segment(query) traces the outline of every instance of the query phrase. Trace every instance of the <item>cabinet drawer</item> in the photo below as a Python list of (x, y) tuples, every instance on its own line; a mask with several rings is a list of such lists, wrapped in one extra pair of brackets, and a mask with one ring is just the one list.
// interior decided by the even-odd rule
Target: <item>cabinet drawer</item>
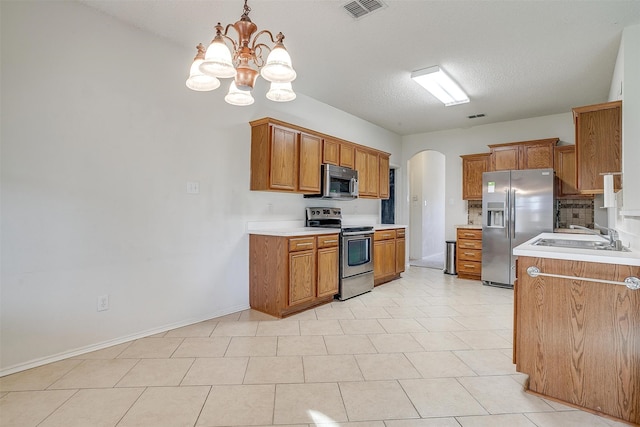
[(482, 238), (482, 230), (480, 229), (458, 229), (457, 232), (457, 238), (460, 239), (466, 239), (481, 240)]
[(315, 237), (303, 237), (301, 238), (291, 238), (289, 241), (289, 252), (304, 250), (309, 250), (315, 248)]
[(480, 262), (460, 260), (460, 259), (457, 264), (457, 269), (458, 273), (476, 274), (480, 276), (481, 270), (481, 264)]
[(396, 232), (396, 238), (404, 238), (405, 236), (405, 230), (404, 228), (402, 229), (397, 229)]
[(463, 240), (458, 240), (457, 244), (458, 248), (458, 252), (459, 252), (465, 249), (474, 249), (481, 250), (482, 248), (482, 241), (480, 240), (471, 240), (461, 239)]
[(461, 249), (463, 250), (458, 250), (457, 253), (458, 259), (462, 260), (471, 261), (476, 261), (480, 262), (482, 258), (482, 254), (481, 250), (473, 249)]
[(339, 242), (337, 234), (334, 234), (330, 235), (322, 235), (317, 237), (317, 247), (320, 248), (333, 247), (338, 246), (338, 242)]
[(393, 230), (390, 230), (376, 231), (374, 235), (374, 241), (384, 240), (393, 239), (396, 237), (396, 230), (391, 229)]

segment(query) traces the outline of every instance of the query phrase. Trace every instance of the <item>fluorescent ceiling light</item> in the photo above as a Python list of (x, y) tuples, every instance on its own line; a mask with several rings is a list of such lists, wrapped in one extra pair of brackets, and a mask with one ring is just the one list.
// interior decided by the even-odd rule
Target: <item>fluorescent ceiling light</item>
[(424, 69), (415, 71), (411, 73), (411, 78), (426, 89), (447, 106), (450, 106), (469, 102), (469, 98), (459, 86), (438, 66), (434, 66)]

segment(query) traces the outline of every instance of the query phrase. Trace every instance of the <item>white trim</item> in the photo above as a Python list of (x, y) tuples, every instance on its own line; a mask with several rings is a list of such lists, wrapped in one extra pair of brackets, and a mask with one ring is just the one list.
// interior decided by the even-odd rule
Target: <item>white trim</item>
[(226, 309), (221, 312), (217, 312), (195, 319), (191, 319), (140, 332), (125, 336), (79, 348), (33, 360), (4, 368), (0, 370), (0, 377), (8, 375), (54, 362), (88, 353), (149, 336), (208, 320), (249, 309), (251, 307), (243, 305)]

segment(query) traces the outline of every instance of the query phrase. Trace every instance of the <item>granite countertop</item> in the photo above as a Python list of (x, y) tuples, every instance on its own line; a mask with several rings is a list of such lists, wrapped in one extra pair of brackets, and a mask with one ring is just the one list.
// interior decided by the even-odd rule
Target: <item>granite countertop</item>
[(480, 224), (465, 224), (461, 225), (457, 225), (455, 226), (456, 228), (471, 229), (482, 229), (482, 225)]
[(553, 233), (542, 233), (513, 249), (513, 255), (535, 257), (601, 263), (640, 266), (640, 251), (636, 250), (631, 250), (628, 252), (603, 250), (589, 249), (583, 249), (543, 246), (536, 246), (532, 244), (540, 238), (597, 241), (604, 241), (595, 235), (585, 234)]

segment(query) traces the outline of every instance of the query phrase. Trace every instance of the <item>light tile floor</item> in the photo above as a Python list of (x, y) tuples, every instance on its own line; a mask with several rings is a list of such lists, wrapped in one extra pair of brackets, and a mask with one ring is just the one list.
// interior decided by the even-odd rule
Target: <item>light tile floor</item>
[(247, 310), (0, 378), (0, 425), (4, 427), (187, 426), (307, 426), (311, 425), (373, 427), (473, 427), (495, 426), (522, 427), (611, 426), (624, 425), (527, 394), (521, 388), (526, 376), (516, 373), (511, 358), (513, 291), (483, 286), (478, 282), (458, 279), (435, 269), (412, 267), (400, 279), (376, 288), (372, 292), (343, 302), (337, 301), (283, 320)]

